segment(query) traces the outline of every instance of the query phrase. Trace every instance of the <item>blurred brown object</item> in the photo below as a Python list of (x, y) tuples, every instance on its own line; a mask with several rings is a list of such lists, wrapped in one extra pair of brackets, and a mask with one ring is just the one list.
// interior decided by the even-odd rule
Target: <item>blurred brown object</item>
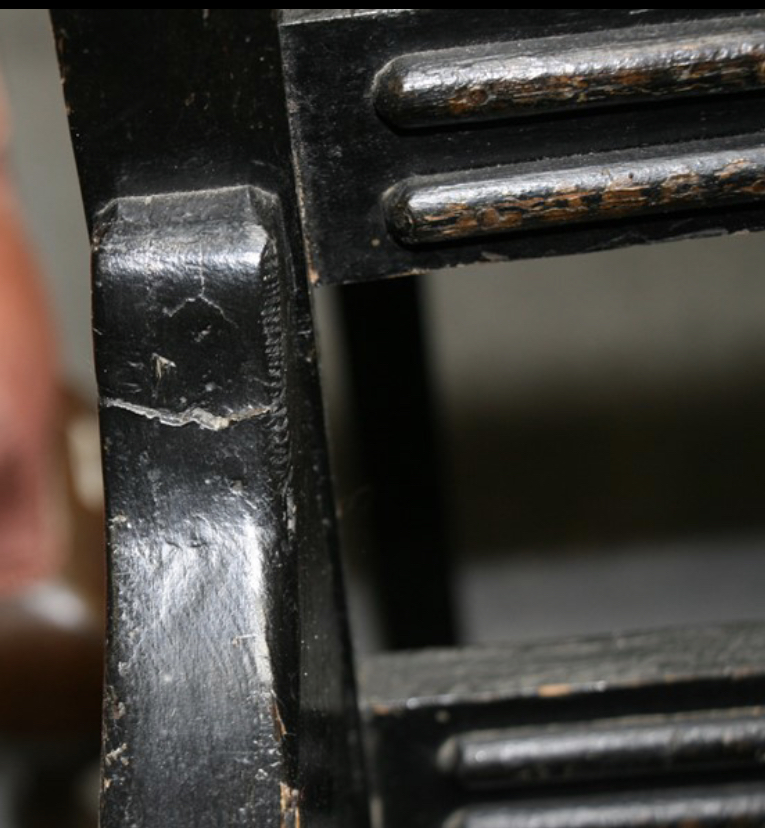
[[(60, 512), (53, 506), (52, 469), (56, 398), (56, 365), (53, 327), (47, 309), (38, 269), (26, 240), (19, 209), (7, 171), (0, 162), (0, 597), (19, 592), (35, 581), (52, 575), (62, 564), (64, 546), (57, 518)], [(0, 107), (0, 148), (5, 131), (2, 111)]]
[(70, 390), (59, 394), (58, 425), (54, 432), (56, 444), (51, 465), (61, 530), (63, 566), (52, 577), (38, 581), (0, 603), (0, 735), (4, 737), (46, 739), (83, 737), (97, 745), (100, 717), (104, 603), (103, 525), (96, 414)]
[(52, 577), (35, 583), (13, 596), (0, 600), (0, 745), (12, 751), (15, 782), (8, 789), (12, 800), (6, 804), (13, 814), (13, 828), (95, 828), (98, 781), (96, 769), (100, 738), (104, 611), (103, 511), (101, 493), (96, 412), (70, 391), (60, 393), (54, 455), (54, 484), (61, 520), (64, 566)]
[(8, 130), (0, 91), (0, 743), (12, 764), (15, 783), (5, 789), (15, 828), (69, 827), (92, 823), (92, 815), (83, 823), (79, 789), (84, 770), (93, 766), (99, 750), (104, 628), (103, 505), (101, 491), (96, 412), (72, 391), (60, 389), (55, 334), (44, 295), (42, 279), (24, 232), (22, 215), (1, 156)]
[[(83, 428), (88, 429), (86, 407), (71, 394), (59, 391), (55, 336), (38, 267), (25, 235), (21, 213), (9, 175), (0, 155), (0, 602), (0, 731), (45, 734), (79, 727), (81, 702), (92, 711), (85, 718), (97, 721), (100, 685), (103, 589), (100, 504), (84, 493), (81, 481), (94, 471), (83, 471)], [(8, 123), (0, 95), (0, 154), (7, 141)]]

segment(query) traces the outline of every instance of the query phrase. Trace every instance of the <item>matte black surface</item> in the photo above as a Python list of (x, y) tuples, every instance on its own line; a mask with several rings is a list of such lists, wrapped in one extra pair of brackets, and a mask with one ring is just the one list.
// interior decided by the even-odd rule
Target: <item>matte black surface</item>
[(725, 17), (739, 32), (760, 25), (756, 10), (734, 9), (459, 9), (421, 9), (417, 10), (367, 10), (363, 16), (283, 16), (281, 26), (293, 138), (310, 276), (315, 283), (335, 283), (374, 279), (487, 259), (510, 259), (598, 250), (667, 239), (765, 227), (763, 204), (743, 206), (713, 203), (701, 211), (658, 214), (600, 223), (532, 229), (488, 240), (458, 239), (421, 248), (409, 247), (389, 234), (381, 196), (397, 182), (420, 176), (475, 172), (482, 175), (499, 165), (527, 164), (542, 174), (553, 165), (572, 166), (571, 158), (616, 151), (628, 157), (667, 146), (680, 156), (690, 143), (758, 135), (765, 131), (763, 92), (707, 96), (543, 114), (530, 118), (413, 130), (394, 129), (375, 109), (375, 77), (391, 60), (443, 49), (469, 49), (499, 42), (525, 43), (558, 37), (562, 47), (573, 51), (600, 32), (604, 42), (616, 31), (621, 39), (640, 38), (644, 26), (681, 25), (687, 39), (704, 32), (710, 21)]
[(746, 786), (722, 786), (669, 793), (665, 792), (593, 797), (580, 800), (569, 799), (547, 804), (518, 805), (508, 804), (466, 810), (449, 821), (448, 828), (687, 828), (692, 825), (699, 828), (759, 828), (765, 821), (765, 791), (761, 785)]
[(609, 685), (617, 684), (625, 688), (665, 682), (672, 684), (708, 680), (741, 681), (765, 675), (765, 626), (753, 622), (748, 624), (536, 642), (525, 644), (501, 644), (463, 649), (434, 649), (402, 654), (382, 654), (366, 659), (359, 668), (365, 709), (413, 709), (432, 704), (454, 705), (507, 698), (558, 698), (582, 694), (590, 698)]
[(250, 183), (281, 194), (290, 232), (294, 232), (292, 183), (279, 51), (271, 10), (193, 9), (90, 10), (52, 9), (52, 14), (70, 124), (88, 219), (114, 197)]
[[(361, 703), (368, 734), (373, 793), (380, 799), (381, 826), (414, 825), (583, 826), (678, 825), (683, 816), (712, 825), (760, 824), (765, 786), (756, 732), (762, 728), (762, 700), (765, 696), (765, 628), (759, 623), (563, 641), (373, 656), (361, 664)], [(725, 786), (748, 783), (743, 792)]]

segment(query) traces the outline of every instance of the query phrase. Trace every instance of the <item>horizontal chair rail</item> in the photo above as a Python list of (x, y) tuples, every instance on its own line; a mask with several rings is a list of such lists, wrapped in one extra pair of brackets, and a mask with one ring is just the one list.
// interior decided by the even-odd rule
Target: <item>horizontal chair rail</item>
[(686, 23), (641, 27), (624, 31), (595, 32), (575, 39), (555, 37), (470, 46), (399, 56), (388, 63), (377, 76), (374, 87), (375, 107), (390, 124), (406, 129), (521, 117), (593, 106), (613, 105), (660, 99), (750, 91), (765, 88), (765, 16), (695, 22), (692, 28)]
[(563, 225), (609, 220), (754, 201), (765, 197), (765, 145), (741, 147), (729, 146), (715, 150), (621, 160), (607, 154), (580, 166), (526, 165), (520, 169), (512, 166), (410, 178), (396, 185), (384, 194), (383, 201), (391, 233), (402, 243), (412, 245), (433, 244)]

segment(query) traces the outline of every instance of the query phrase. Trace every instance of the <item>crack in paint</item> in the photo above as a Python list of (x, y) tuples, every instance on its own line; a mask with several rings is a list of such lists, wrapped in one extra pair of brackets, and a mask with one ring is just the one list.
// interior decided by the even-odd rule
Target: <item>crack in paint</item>
[(112, 398), (101, 399), (101, 405), (106, 408), (117, 408), (151, 420), (156, 420), (165, 425), (173, 427), (182, 427), (193, 424), (207, 430), (216, 431), (222, 431), (237, 423), (260, 417), (272, 412), (270, 406), (251, 406), (231, 413), (225, 416), (218, 415), (199, 407), (193, 406), (179, 412), (175, 412), (163, 409), (157, 409)]

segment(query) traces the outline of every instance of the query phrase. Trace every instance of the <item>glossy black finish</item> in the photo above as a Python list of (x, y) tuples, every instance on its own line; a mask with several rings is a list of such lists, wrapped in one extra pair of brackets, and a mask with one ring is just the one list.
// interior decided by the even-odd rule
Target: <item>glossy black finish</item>
[(201, 821), (207, 824), (250, 825), (254, 819), (276, 826), (283, 818), (281, 789), (297, 787), (297, 744), (290, 744), (297, 722), (299, 700), (290, 681), (298, 635), (294, 543), (295, 510), (284, 383), (284, 248), (273, 198), (251, 188), (119, 199), (99, 217), (96, 225), (95, 320), (108, 500), (108, 542), (111, 560), (111, 592), (104, 771), (104, 823), (179, 826)]
[[(498, 166), (524, 165), (529, 174), (586, 166), (588, 157), (618, 151), (622, 162), (654, 157), (698, 152), (693, 143), (741, 139), (741, 145), (760, 143), (765, 129), (764, 92), (699, 95), (667, 100), (638, 95), (618, 105), (576, 108), (561, 112), (542, 111), (533, 117), (493, 120), (484, 124), (431, 122), (427, 129), (396, 128), (376, 107), (376, 77), (392, 61), (444, 50), (480, 50), (497, 43), (536, 44), (553, 37), (561, 50), (577, 53), (595, 39), (615, 46), (589, 58), (602, 67), (621, 63), (624, 41), (640, 41), (647, 27), (670, 27), (685, 43), (696, 36), (699, 46), (716, 19), (746, 37), (761, 30), (759, 10), (733, 9), (456, 9), (380, 9), (351, 14), (346, 10), (325, 10), (313, 15), (282, 9), (281, 35), (283, 44), (291, 123), (310, 277), (316, 283), (350, 282), (431, 270), (440, 267), (484, 260), (511, 259), (589, 251), (691, 236), (765, 227), (763, 203), (744, 205), (713, 201), (700, 210), (634, 214), (611, 221), (537, 226), (490, 238), (461, 236), (435, 239), (427, 246), (411, 246), (409, 237), (390, 233), (382, 194), (398, 183), (423, 177), (457, 175), (482, 179)], [(440, 69), (444, 85), (464, 65), (458, 61)], [(342, 55), (340, 59), (317, 60), (317, 55)]]
[(375, 656), (361, 663), (361, 703), (368, 733), (373, 793), (380, 799), (380, 826), (397, 826), (405, 820), (412, 826), (596, 826), (679, 825), (684, 820), (699, 819), (702, 825), (760, 825), (765, 789), (762, 779), (762, 701), (765, 691), (765, 626), (746, 625), (541, 643)]
[(102, 826), (361, 826), (367, 817), (353, 680), (342, 596), (315, 368), (315, 351), (296, 217), (277, 40), (271, 11), (197, 10), (55, 10), (54, 20), (94, 252), (95, 328), (107, 505), (110, 594), (103, 772)]

